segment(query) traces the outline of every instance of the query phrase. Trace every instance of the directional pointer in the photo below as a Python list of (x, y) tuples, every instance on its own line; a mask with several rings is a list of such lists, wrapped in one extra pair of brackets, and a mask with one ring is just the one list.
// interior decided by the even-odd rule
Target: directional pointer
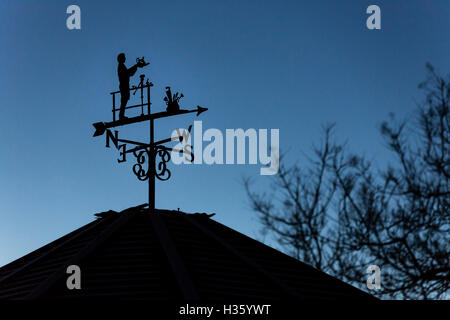
[(197, 105), (197, 109), (189, 110), (179, 110), (175, 112), (160, 112), (148, 115), (144, 115), (115, 121), (109, 122), (98, 122), (93, 124), (96, 131), (93, 136), (99, 136), (103, 135), (106, 130), (107, 129), (111, 128), (144, 121), (154, 119), (183, 114), (196, 112), (198, 117), (202, 113), (208, 110), (208, 108), (204, 108)]

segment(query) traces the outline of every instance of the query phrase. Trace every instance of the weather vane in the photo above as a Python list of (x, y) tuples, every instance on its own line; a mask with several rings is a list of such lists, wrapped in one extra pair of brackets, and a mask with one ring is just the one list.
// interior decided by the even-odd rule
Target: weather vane
[[(138, 68), (142, 68), (150, 64), (143, 58), (136, 58), (136, 64), (130, 68), (126, 68), (125, 63), (126, 59), (125, 54), (122, 53), (117, 56), (118, 64), (119, 90), (110, 93), (112, 96), (112, 110), (113, 118), (111, 122), (98, 122), (93, 124), (95, 130), (94, 137), (100, 136), (106, 133), (106, 147), (110, 147), (111, 140), (120, 153), (119, 163), (127, 162), (127, 154), (131, 154), (136, 158), (136, 162), (133, 166), (133, 172), (140, 181), (148, 181), (148, 203), (150, 212), (153, 212), (155, 208), (155, 184), (156, 178), (163, 181), (167, 180), (171, 177), (171, 173), (166, 164), (171, 160), (170, 152), (187, 153), (183, 150), (177, 150), (165, 145), (167, 143), (178, 140), (182, 142), (183, 136), (155, 141), (154, 134), (154, 120), (189, 113), (195, 113), (198, 115), (209, 109), (198, 106), (196, 109), (188, 110), (180, 109), (179, 102), (183, 95), (178, 93), (172, 94), (170, 87), (166, 87), (166, 96), (164, 100), (166, 104), (166, 111), (151, 113), (150, 88), (153, 87), (153, 83), (146, 79), (144, 74), (140, 75), (140, 81), (138, 85), (130, 87), (129, 83), (130, 79), (136, 72)], [(149, 125), (150, 139), (149, 143), (141, 142), (119, 138), (119, 134), (118, 130), (114, 130), (114, 134), (110, 129), (142, 122), (149, 121)], [(140, 104), (126, 106), (130, 97), (130, 90), (134, 90), (133, 95), (140, 91)], [(125, 111), (131, 109), (140, 109), (140, 114), (133, 117), (129, 117), (125, 116)], [(116, 106), (116, 94), (120, 93), (121, 100), (119, 109)], [(119, 110), (119, 116), (117, 120), (116, 113)], [(128, 148), (127, 145), (132, 145), (132, 148)], [(144, 98), (146, 94), (146, 103)]]

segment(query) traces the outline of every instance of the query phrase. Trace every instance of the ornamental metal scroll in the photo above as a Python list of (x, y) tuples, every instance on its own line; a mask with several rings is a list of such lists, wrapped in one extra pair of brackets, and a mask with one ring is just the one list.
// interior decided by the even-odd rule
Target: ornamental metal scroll
[[(171, 176), (171, 171), (167, 168), (167, 164), (171, 159), (170, 152), (166, 148), (162, 147), (155, 147), (156, 151), (154, 155), (155, 163), (157, 163), (155, 170), (155, 177), (162, 181), (167, 181)], [(133, 165), (133, 172), (140, 181), (146, 181), (151, 174), (151, 167), (147, 166), (147, 170), (144, 169), (144, 165), (148, 162), (151, 156), (151, 151), (148, 149), (144, 149), (139, 151), (133, 151), (133, 154), (136, 158), (137, 163)]]
[(155, 174), (158, 179), (162, 181), (165, 181), (171, 178), (171, 171), (168, 169), (166, 164), (170, 161), (171, 157), (169, 151), (165, 148), (158, 148), (155, 155), (155, 159), (156, 161), (156, 156), (159, 156), (160, 159), (157, 165), (157, 169), (155, 170)]
[(143, 167), (144, 163), (145, 165), (146, 159), (146, 153), (148, 159), (150, 158), (150, 154), (149, 150), (145, 149), (138, 152), (134, 151), (133, 150), (133, 154), (136, 158), (137, 163), (133, 165), (133, 172), (140, 181), (144, 181), (148, 179), (149, 178), (149, 174), (150, 168), (147, 169), (147, 172)]

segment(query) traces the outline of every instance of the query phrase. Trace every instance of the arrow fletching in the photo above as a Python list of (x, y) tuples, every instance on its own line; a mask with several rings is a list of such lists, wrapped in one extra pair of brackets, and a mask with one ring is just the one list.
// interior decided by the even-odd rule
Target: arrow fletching
[(104, 123), (102, 122), (96, 122), (98, 123), (94, 123), (93, 125), (96, 130), (93, 136), (95, 136), (94, 137), (103, 135), (106, 129), (106, 127)]

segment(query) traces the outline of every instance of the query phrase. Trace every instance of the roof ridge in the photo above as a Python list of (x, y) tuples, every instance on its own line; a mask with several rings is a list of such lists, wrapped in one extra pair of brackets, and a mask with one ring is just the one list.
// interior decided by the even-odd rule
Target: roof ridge
[[(91, 230), (99, 225), (99, 222), (93, 221), (86, 229), (82, 229), (87, 226), (82, 227), (74, 231), (80, 231), (74, 234), (70, 237), (60, 243), (56, 247), (50, 248), (46, 251), (39, 255), (35, 258), (21, 266), (13, 270), (0, 279), (0, 283), (10, 278), (19, 272), (31, 266), (44, 258), (51, 253), (55, 251), (82, 235)], [(58, 239), (46, 245), (48, 246), (60, 239)], [(38, 250), (42, 249), (46, 246), (36, 249)], [(9, 264), (2, 267), (2, 268), (8, 266)], [(67, 235), (66, 236), (70, 235), (70, 233)], [(30, 253), (29, 254), (33, 253), (34, 251)], [(10, 263), (14, 263), (14, 261)], [(26, 256), (22, 257), (25, 258)]]
[(219, 242), (222, 246), (236, 256), (242, 261), (248, 265), (253, 267), (262, 274), (270, 279), (274, 284), (293, 297), (298, 298), (305, 298), (299, 293), (298, 293), (280, 279), (267, 270), (257, 262), (253, 261), (244, 254), (240, 252), (231, 245), (224, 239), (220, 237), (215, 233), (210, 230), (205, 226), (198, 223), (192, 219), (185, 215), (185, 219), (194, 226), (208, 236)]
[[(130, 207), (119, 212), (111, 209), (107, 211), (97, 213), (93, 214), (98, 218), (96, 219), (100, 219), (114, 215), (118, 215), (126, 213), (132, 211), (137, 210), (141, 213), (148, 213), (148, 203), (146, 203), (136, 206)], [(153, 213), (164, 214), (168, 214), (172, 215), (175, 214), (180, 215), (178, 214), (187, 215), (195, 215), (204, 216), (209, 218), (217, 214), (215, 213), (208, 213), (202, 212), (188, 213), (181, 211), (180, 211), (178, 207), (178, 210), (162, 209), (154, 209)]]
[[(79, 250), (75, 255), (68, 259), (65, 265), (79, 264), (80, 261), (93, 251), (100, 245), (110, 238), (112, 234), (116, 231), (125, 223), (131, 218), (132, 214), (124, 214), (120, 215), (118, 219), (114, 219), (114, 221), (108, 226), (96, 237)], [(66, 273), (66, 267), (62, 267), (53, 273), (44, 281), (36, 288), (29, 293), (26, 297), (26, 299), (33, 299), (37, 298), (41, 295), (47, 290), (58, 280)], [(124, 210), (123, 213), (128, 210)]]
[(183, 295), (186, 300), (198, 300), (199, 298), (195, 285), (179, 253), (163, 218), (159, 215), (150, 215), (151, 222), (158, 240), (164, 251), (170, 266), (177, 281)]

